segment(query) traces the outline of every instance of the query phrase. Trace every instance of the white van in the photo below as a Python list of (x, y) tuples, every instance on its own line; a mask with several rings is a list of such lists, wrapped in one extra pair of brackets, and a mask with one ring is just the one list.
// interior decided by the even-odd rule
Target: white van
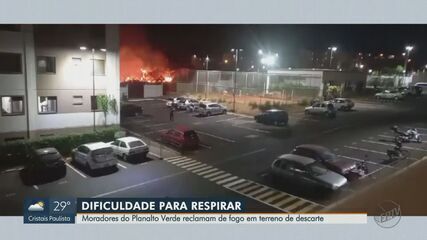
[(109, 145), (103, 142), (92, 143), (84, 144), (72, 150), (72, 160), (90, 170), (105, 168), (116, 166), (118, 160), (114, 157), (113, 150)]

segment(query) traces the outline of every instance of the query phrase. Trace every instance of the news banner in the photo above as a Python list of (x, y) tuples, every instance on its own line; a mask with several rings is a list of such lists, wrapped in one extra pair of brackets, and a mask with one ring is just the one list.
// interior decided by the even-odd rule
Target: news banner
[(367, 217), (366, 213), (296, 213), (255, 213), (247, 211), (245, 202), (241, 200), (229, 199), (160, 198), (159, 198), (31, 198), (24, 201), (24, 223), (29, 224), (367, 224)]

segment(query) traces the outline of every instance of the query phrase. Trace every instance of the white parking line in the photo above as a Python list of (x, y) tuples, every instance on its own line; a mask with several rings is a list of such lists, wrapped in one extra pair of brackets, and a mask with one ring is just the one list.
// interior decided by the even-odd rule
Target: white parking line
[(382, 167), (378, 169), (376, 169), (376, 170), (364, 175), (361, 177), (359, 178), (361, 179), (365, 178), (380, 171), (384, 169), (386, 167)]
[(167, 123), (163, 123), (153, 124), (146, 125), (146, 127), (155, 127), (159, 126), (168, 125), (169, 123), (168, 121)]
[(84, 178), (87, 178), (87, 176), (78, 170), (68, 163), (65, 163), (66, 165), (67, 166), (78, 174)]
[(304, 117), (300, 117), (290, 116), (290, 119), (292, 119), (304, 121), (318, 122), (321, 120), (309, 118)]
[(221, 140), (232, 143), (237, 142), (234, 140), (222, 137), (208, 133), (200, 131), (197, 131), (198, 134), (204, 135), (215, 138)]
[(121, 164), (122, 163), (117, 163), (118, 166), (122, 168), (127, 169), (127, 167), (126, 166)]
[[(348, 148), (350, 149), (363, 151), (368, 152), (384, 155), (388, 155), (387, 154), (386, 152), (381, 152), (377, 151), (364, 148), (360, 148), (351, 146), (345, 146), (343, 147)], [(415, 158), (409, 157), (406, 159), (417, 161), (417, 159)]]
[(155, 157), (160, 159), (161, 157), (161, 156), (152, 152), (149, 152), (149, 154)]
[(16, 171), (20, 171), (25, 167), (20, 167), (16, 168), (13, 168), (5, 170), (1, 172), (0, 173), (1, 174), (12, 172)]
[(240, 119), (242, 117), (232, 117), (234, 118), (223, 119), (215, 121), (216, 122), (218, 123), (219, 122), (231, 121), (236, 119)]
[(322, 130), (322, 134), (326, 134), (334, 132), (339, 130), (345, 127), (336, 127), (334, 128), (323, 131)]
[[(360, 140), (363, 142), (376, 144), (388, 146), (395, 146), (395, 144), (393, 144), (381, 142), (369, 140)], [(405, 146), (402, 146), (402, 148), (411, 150), (422, 151), (427, 152), (427, 150), (425, 149), (418, 148)]]
[(68, 181), (66, 180), (64, 180), (60, 182), (59, 181), (58, 185), (62, 185), (68, 183)]
[(204, 144), (199, 143), (199, 146), (207, 149), (212, 149), (212, 147)]
[(263, 149), (259, 149), (249, 152), (245, 153), (235, 156), (231, 157), (219, 162), (215, 165), (221, 164), (225, 162), (226, 162), (242, 158), (250, 155), (257, 154), (257, 153), (266, 151), (266, 148), (261, 148)]
[[(379, 134), (378, 136), (380, 137), (394, 139), (395, 137), (396, 136), (387, 135)], [(420, 141), (423, 143), (427, 143), (427, 141)], [(416, 143), (415, 141), (414, 143)]]
[(12, 197), (16, 195), (16, 193), (9, 193), (4, 196), (8, 198), (11, 197)]
[(350, 157), (342, 155), (338, 155), (336, 156), (340, 157), (356, 161), (360, 162), (364, 162), (369, 163), (375, 165), (382, 166), (394, 169), (398, 169), (398, 168), (388, 165), (383, 164), (370, 161), (366, 160), (363, 160), (358, 158)]
[(252, 131), (263, 133), (270, 133), (270, 131), (258, 129), (257, 128), (245, 127), (237, 124), (233, 124), (235, 125), (231, 125), (234, 127), (243, 129), (247, 130)]
[(39, 187), (37, 185), (33, 185), (33, 187), (35, 190), (39, 190)]
[(363, 151), (368, 152), (375, 153), (383, 155), (388, 155), (384, 152), (381, 152), (377, 151), (364, 148), (355, 147), (351, 146), (345, 146), (343, 147), (348, 148), (350, 149)]
[(99, 194), (92, 197), (93, 198), (98, 198), (113, 194), (124, 191), (139, 187), (155, 182), (161, 181), (167, 179), (180, 175), (187, 173), (187, 171), (182, 171), (173, 174), (161, 177), (143, 182), (142, 182), (132, 185), (124, 187), (111, 191)]
[(253, 118), (253, 116), (242, 114), (230, 112), (228, 112), (227, 115), (231, 115), (247, 118)]

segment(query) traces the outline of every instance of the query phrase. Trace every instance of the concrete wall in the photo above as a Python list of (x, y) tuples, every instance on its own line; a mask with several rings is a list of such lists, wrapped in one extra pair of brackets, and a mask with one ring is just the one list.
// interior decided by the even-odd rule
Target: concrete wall
[(145, 86), (144, 84), (144, 98), (148, 98), (157, 97), (163, 96), (163, 85), (150, 85), (146, 84)]
[[(21, 96), (25, 96), (25, 80), (24, 57), (24, 36), (22, 32), (18, 32), (0, 31), (0, 52), (17, 53), (21, 54), (22, 69), (22, 73), (16, 74), (0, 74), (0, 96), (14, 96), (12, 95)], [(0, 113), (0, 133), (5, 132), (11, 132), (26, 131), (26, 115), (12, 116), (2, 116)], [(23, 111), (27, 112), (26, 107)]]

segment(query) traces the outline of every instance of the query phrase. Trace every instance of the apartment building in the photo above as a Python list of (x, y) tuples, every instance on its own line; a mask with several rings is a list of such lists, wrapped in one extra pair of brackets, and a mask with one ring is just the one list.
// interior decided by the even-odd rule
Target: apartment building
[[(119, 108), (120, 94), (119, 67), (119, 25), (0, 25), (0, 91), (1, 103), (0, 126), (0, 141), (6, 141), (25, 138), (34, 138), (54, 134), (68, 129), (72, 129), (92, 126), (95, 121), (95, 126), (104, 125), (104, 117), (102, 112), (98, 110), (92, 111), (93, 92), (97, 95), (108, 95), (117, 100)], [(119, 124), (120, 119), (118, 115), (109, 112), (107, 119), (107, 124)]]

